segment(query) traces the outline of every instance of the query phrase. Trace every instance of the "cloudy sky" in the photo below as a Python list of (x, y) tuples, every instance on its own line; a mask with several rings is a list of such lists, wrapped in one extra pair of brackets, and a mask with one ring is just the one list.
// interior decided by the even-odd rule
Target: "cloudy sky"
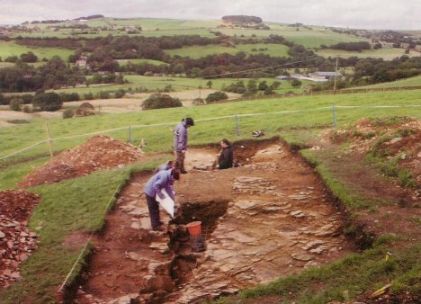
[(307, 24), (365, 28), (392, 29), (421, 29), (421, 0), (283, 0), (193, 0), (70, 0), (0, 0), (0, 24), (18, 23), (29, 20), (62, 19), (74, 18), (91, 14), (102, 14), (113, 17), (159, 17), (181, 19), (215, 19), (227, 14), (248, 14), (257, 15), (268, 21), (273, 21), (289, 23), (296, 22), (302, 22)]

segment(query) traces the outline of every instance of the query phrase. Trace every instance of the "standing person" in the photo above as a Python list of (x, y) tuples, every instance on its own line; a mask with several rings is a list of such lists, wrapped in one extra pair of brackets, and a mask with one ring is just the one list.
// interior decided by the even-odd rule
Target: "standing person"
[(220, 143), (221, 149), (220, 156), (219, 154), (218, 161), (218, 168), (221, 169), (225, 169), (232, 168), (233, 166), (233, 149), (232, 145), (230, 141), (226, 139), (222, 139)]
[(156, 231), (162, 231), (163, 229), (161, 219), (160, 221), (159, 204), (155, 198), (157, 194), (160, 198), (164, 198), (164, 196), (161, 192), (161, 190), (165, 189), (169, 196), (175, 201), (175, 193), (173, 187), (174, 181), (180, 178), (179, 172), (175, 169), (171, 169), (158, 171), (149, 179), (144, 188), (144, 192), (146, 196), (151, 223), (152, 229)]
[(176, 159), (176, 163), (175, 167), (183, 174), (187, 173), (184, 166), (185, 154), (187, 149), (188, 143), (188, 128), (194, 125), (194, 120), (189, 117), (182, 120), (176, 127), (174, 133), (174, 148)]

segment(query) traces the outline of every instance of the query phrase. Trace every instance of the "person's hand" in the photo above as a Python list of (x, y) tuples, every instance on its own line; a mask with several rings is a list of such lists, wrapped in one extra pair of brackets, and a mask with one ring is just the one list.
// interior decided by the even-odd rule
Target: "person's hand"
[(184, 154), (186, 153), (186, 150), (184, 150), (180, 151)]
[(158, 192), (157, 194), (159, 198), (163, 200), (164, 198), (165, 200), (165, 196), (162, 192)]

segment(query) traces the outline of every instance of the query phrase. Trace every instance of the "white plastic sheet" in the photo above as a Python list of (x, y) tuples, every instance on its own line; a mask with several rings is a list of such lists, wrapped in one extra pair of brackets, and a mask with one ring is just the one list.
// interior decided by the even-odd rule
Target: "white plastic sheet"
[(157, 194), (156, 196), (156, 200), (160, 205), (171, 217), (172, 218), (174, 218), (175, 207), (175, 203), (173, 199), (169, 196), (165, 189), (164, 189), (160, 191), (162, 192), (160, 193), (164, 195), (164, 197), (162, 200)]

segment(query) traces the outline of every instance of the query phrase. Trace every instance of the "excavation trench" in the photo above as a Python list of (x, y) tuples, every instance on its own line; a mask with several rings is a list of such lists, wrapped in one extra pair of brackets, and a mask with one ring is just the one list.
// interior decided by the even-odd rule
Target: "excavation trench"
[[(241, 289), (270, 281), (278, 277), (298, 272), (307, 267), (318, 265), (337, 259), (353, 249), (353, 245), (342, 234), (342, 218), (325, 188), (311, 167), (281, 143), (272, 140), (257, 144), (244, 142), (236, 146), (235, 152), (239, 155), (241, 166), (230, 170), (209, 171), (217, 150), (213, 148), (201, 148), (190, 151), (188, 157), (189, 174), (183, 175), (182, 180), (176, 187), (179, 208), (176, 218), (172, 221), (162, 212), (162, 220), (169, 223), (167, 234), (151, 233), (146, 202), (142, 194), (143, 186), (149, 175), (141, 174), (135, 176), (121, 194), (116, 209), (107, 218), (107, 229), (95, 241), (95, 250), (85, 280), (78, 293), (75, 303), (199, 303), (207, 299), (234, 293)], [(202, 221), (202, 229), (206, 242), (206, 251), (195, 253), (184, 225), (192, 221)]]

